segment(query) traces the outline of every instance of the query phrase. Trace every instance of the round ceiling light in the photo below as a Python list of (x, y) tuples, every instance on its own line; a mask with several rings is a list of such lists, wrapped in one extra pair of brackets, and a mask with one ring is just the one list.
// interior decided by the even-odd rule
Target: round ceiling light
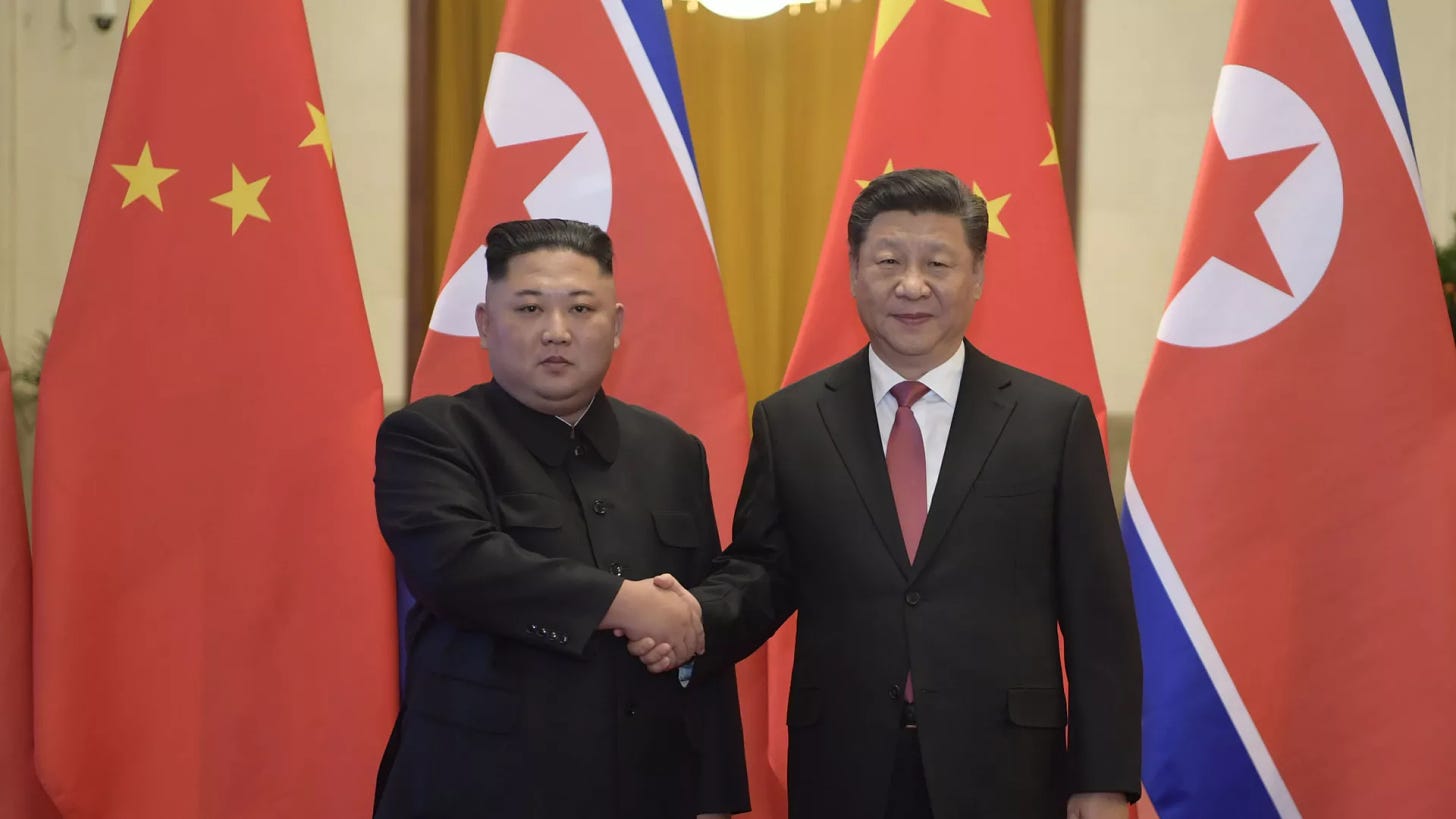
[(697, 0), (700, 5), (710, 11), (721, 16), (740, 19), (755, 19), (769, 16), (782, 10), (790, 4), (790, 0)]

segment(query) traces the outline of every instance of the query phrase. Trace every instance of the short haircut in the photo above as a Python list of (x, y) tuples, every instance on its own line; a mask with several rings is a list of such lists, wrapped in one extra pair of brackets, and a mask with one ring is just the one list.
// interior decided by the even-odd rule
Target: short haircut
[(539, 250), (568, 250), (595, 260), (605, 275), (613, 275), (613, 251), (611, 239), (605, 231), (591, 224), (565, 219), (531, 219), (503, 222), (492, 227), (487, 234), (485, 256), (489, 281), (498, 281), (505, 278), (510, 261), (517, 256)]
[(983, 257), (986, 249), (988, 215), (985, 200), (974, 193), (955, 175), (943, 170), (917, 168), (890, 172), (871, 181), (861, 192), (853, 203), (848, 222), (848, 241), (851, 264), (855, 263), (871, 222), (882, 213), (896, 211), (943, 214), (959, 218), (964, 230), (966, 242), (977, 258)]

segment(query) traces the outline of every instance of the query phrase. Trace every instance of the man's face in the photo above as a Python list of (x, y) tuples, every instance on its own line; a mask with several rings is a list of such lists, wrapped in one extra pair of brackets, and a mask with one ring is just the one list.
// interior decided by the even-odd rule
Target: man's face
[(482, 346), (489, 351), (491, 368), (497, 381), (517, 400), (540, 412), (574, 419), (584, 412), (602, 383), (621, 334), (624, 307), (616, 302), (614, 280), (590, 257), (569, 250), (551, 249), (528, 252), (510, 260), (505, 277), (487, 282), (487, 300), (476, 307), (476, 319)]
[(870, 223), (856, 260), (851, 259), (851, 290), (875, 352), (904, 378), (915, 379), (947, 360), (961, 343), (976, 301), (981, 297), (984, 272), (982, 258), (976, 256), (967, 243), (960, 219), (946, 214), (890, 211), (877, 215)]

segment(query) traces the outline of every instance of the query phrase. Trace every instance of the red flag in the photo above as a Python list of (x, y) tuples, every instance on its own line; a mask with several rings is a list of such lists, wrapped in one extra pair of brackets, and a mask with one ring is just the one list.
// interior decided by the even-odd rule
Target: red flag
[[(442, 286), (415, 375), (411, 397), (456, 392), (490, 378), (487, 354), (480, 348), (473, 317), (475, 305), (485, 297), (484, 235), (493, 224), (515, 218), (569, 217), (604, 227), (613, 237), (618, 295), (627, 308), (622, 347), (615, 355), (605, 388), (616, 397), (660, 411), (702, 439), (709, 455), (718, 521), (726, 529), (746, 458), (747, 422), (743, 383), (703, 203), (683, 122), (673, 115), (677, 84), (660, 3), (575, 3), (569, 15), (546, 4), (513, 2), (507, 8)], [(667, 47), (666, 65), (651, 58)]]
[(51, 817), (56, 815), (36, 776), (33, 755), (32, 709), (31, 561), (10, 391), (11, 375), (4, 349), (0, 346), (0, 372), (4, 388), (0, 390), (0, 816), (27, 819)]
[[(490, 378), (489, 363), (476, 334), (473, 308), (483, 299), (486, 276), (483, 241), (490, 226), (509, 219), (558, 217), (576, 219), (604, 227), (613, 238), (618, 296), (626, 308), (625, 330), (605, 385), (611, 395), (659, 411), (702, 439), (708, 454), (717, 520), (726, 537), (745, 464), (748, 435), (744, 387), (692, 153), (665, 17), (659, 0), (576, 1), (565, 5), (515, 1), (507, 5), (443, 281), (414, 377), (412, 397), (456, 392)], [(753, 803), (761, 810), (772, 801), (772, 781), (761, 755), (752, 752), (764, 742), (762, 684), (742, 691)]]
[[(1053, 130), (1051, 126), (1030, 5), (1022, 0), (881, 0), (834, 205), (804, 319), (785, 379), (786, 384), (846, 358), (868, 342), (850, 295), (846, 227), (851, 204), (866, 182), (894, 168), (931, 167), (952, 171), (987, 200), (990, 219), (986, 263), (985, 295), (976, 308), (968, 336), (985, 353), (1067, 385), (1090, 397), (1100, 423), (1106, 417), (1078, 280)], [(783, 726), (794, 644), (792, 619), (769, 645), (769, 684), (776, 730), (770, 754), (780, 775), (784, 773), (788, 739)]]
[(383, 413), (381, 393), (300, 0), (255, 0), (247, 3), (132, 3), (93, 173), (46, 363), (39, 408), (35, 497), (36, 744), (40, 777), (65, 815), (95, 817), (364, 816), (370, 810), (374, 773), (397, 703), (391, 562), (375, 525), (371, 488), (373, 437)]
[(1190, 212), (1133, 430), (1123, 525), (1144, 641), (1144, 764), (1149, 792), (1165, 817), (1406, 817), (1446, 815), (1456, 799), (1456, 651), (1456, 397), (1456, 361), (1422, 198), (1386, 0), (1298, 3), (1242, 0), (1237, 6)]

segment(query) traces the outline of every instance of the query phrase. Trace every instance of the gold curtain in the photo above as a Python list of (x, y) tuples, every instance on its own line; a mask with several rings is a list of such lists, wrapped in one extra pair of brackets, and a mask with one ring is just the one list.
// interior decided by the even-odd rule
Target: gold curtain
[[(795, 340), (825, 232), (877, 6), (873, 0), (860, 0), (817, 14), (809, 4), (796, 15), (784, 13), (753, 21), (727, 20), (704, 10), (691, 13), (678, 1), (667, 11), (701, 180), (750, 403), (778, 388)], [(428, 0), (428, 103), (426, 144), (426, 270), (432, 271), (420, 303), (427, 314), (438, 286), (468, 165), (505, 0)], [(1058, 109), (1056, 91), (1062, 0), (1031, 0), (1054, 113)]]

